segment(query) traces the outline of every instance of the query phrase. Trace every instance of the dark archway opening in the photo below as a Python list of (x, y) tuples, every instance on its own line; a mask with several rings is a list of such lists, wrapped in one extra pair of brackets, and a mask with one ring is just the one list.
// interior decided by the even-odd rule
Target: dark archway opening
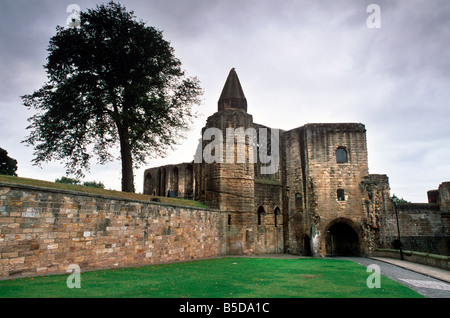
[(342, 222), (338, 222), (331, 226), (327, 232), (326, 243), (326, 250), (328, 256), (359, 256), (360, 254), (359, 239), (358, 235), (354, 229), (349, 225)]
[(306, 256), (312, 256), (312, 253), (310, 241), (311, 241), (309, 236), (308, 235), (304, 235), (303, 240), (303, 255)]
[(279, 219), (278, 221), (279, 214), (280, 216), (280, 211), (279, 207), (276, 207), (274, 211), (274, 226), (277, 227), (278, 227)]
[(258, 226), (261, 226), (262, 224), (262, 219), (263, 215), (265, 212), (263, 207), (261, 205), (258, 209), (257, 214), (257, 222)]

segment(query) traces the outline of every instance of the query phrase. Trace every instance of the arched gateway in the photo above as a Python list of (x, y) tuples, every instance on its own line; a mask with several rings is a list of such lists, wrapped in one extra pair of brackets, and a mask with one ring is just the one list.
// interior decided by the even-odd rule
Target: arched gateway
[(326, 252), (327, 256), (358, 256), (361, 254), (360, 245), (360, 237), (358, 233), (359, 231), (355, 224), (350, 220), (343, 218), (339, 218), (329, 223), (327, 227), (326, 236)]

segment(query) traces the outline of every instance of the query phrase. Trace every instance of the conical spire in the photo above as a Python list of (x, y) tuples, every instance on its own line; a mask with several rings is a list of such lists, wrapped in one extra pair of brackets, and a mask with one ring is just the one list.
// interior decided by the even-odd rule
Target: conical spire
[(221, 111), (227, 109), (241, 109), (247, 112), (247, 102), (243, 91), (238, 77), (236, 72), (234, 68), (232, 68), (229, 74), (224, 86), (220, 97), (218, 103), (218, 110)]

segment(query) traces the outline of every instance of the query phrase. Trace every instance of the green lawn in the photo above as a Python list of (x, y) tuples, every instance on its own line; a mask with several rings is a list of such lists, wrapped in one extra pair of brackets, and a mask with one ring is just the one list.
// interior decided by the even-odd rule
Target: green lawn
[(81, 273), (81, 288), (68, 289), (66, 282), (68, 275), (43, 276), (39, 277), (0, 281), (0, 298), (11, 297), (19, 298), (32, 297), (88, 297), (127, 298), (131, 297), (172, 298), (267, 298), (287, 297), (332, 298), (393, 298), (423, 297), (421, 295), (403, 285), (382, 276), (381, 281), (381, 288), (367, 288), (366, 281), (370, 274), (364, 266), (344, 260), (306, 258), (302, 259), (240, 258), (222, 258), (131, 268), (84, 272)]

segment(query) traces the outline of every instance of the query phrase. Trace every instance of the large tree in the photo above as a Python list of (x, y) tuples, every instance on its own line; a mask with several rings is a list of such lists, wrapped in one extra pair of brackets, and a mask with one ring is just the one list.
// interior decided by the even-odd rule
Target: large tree
[(134, 192), (133, 168), (145, 163), (147, 157), (165, 154), (171, 146), (178, 143), (194, 117), (193, 106), (200, 103), (201, 89), (197, 78), (187, 77), (169, 42), (163, 39), (162, 32), (136, 19), (133, 12), (113, 2), (80, 13), (78, 27), (57, 27), (56, 34), (50, 39), (48, 61), (45, 67), (49, 80), (42, 88), (29, 95), (22, 96), (24, 106), (38, 110), (30, 119), (30, 134), (24, 142), (35, 147), (33, 163), (38, 165), (55, 159), (65, 161), (67, 173), (83, 176), (82, 171), (89, 168), (89, 162), (93, 154), (97, 155), (100, 165), (113, 159), (113, 150), (119, 148), (122, 165), (122, 191)]
[(0, 175), (6, 175), (17, 176), (16, 172), (17, 170), (17, 160), (14, 159), (8, 156), (8, 152), (0, 147)]

